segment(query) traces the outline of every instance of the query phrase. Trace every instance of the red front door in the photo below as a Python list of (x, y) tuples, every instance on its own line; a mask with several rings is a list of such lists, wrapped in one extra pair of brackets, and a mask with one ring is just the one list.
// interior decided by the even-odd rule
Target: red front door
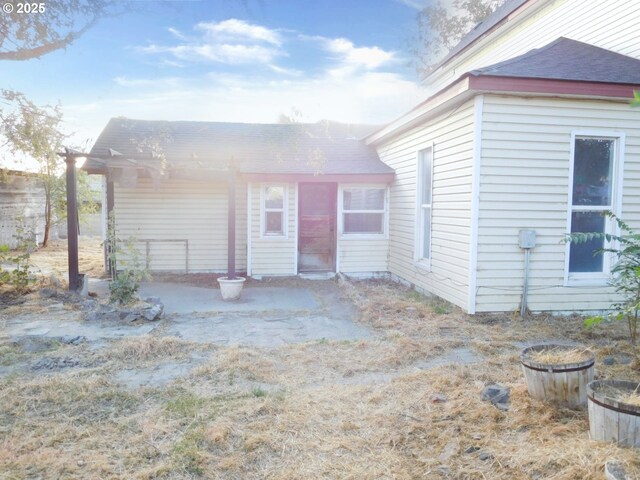
[(298, 197), (299, 201), (298, 208), (299, 215), (298, 222), (299, 229), (298, 250), (298, 272), (307, 272), (335, 271), (336, 231), (336, 215), (337, 183), (300, 183)]

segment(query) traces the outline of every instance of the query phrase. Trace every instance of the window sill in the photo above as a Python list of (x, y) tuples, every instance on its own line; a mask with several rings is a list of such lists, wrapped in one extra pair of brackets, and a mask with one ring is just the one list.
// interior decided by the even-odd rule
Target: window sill
[(260, 235), (260, 240), (274, 241), (283, 240), (288, 240), (290, 236), (286, 235)]
[(419, 261), (414, 261), (414, 263), (415, 267), (427, 273), (431, 271), (430, 265), (430, 261), (428, 260), (417, 260)]
[(370, 234), (366, 233), (342, 233), (339, 238), (342, 240), (384, 240), (389, 237), (384, 233), (375, 234), (373, 233)]
[(604, 287), (609, 286), (609, 276), (602, 276), (600, 277), (569, 277), (566, 281), (564, 286), (571, 287), (579, 287), (583, 286), (587, 287), (594, 286), (600, 286)]

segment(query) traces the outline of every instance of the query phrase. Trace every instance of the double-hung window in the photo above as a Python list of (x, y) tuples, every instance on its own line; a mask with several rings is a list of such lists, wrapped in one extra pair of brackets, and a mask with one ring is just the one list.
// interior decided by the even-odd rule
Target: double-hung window
[(342, 190), (342, 234), (349, 234), (380, 235), (385, 234), (386, 212), (385, 201), (386, 191), (386, 187), (375, 187), (345, 186)]
[(282, 185), (263, 185), (262, 192), (262, 235), (270, 237), (286, 236), (286, 188)]
[(431, 231), (432, 207), (432, 182), (433, 160), (432, 148), (428, 148), (418, 152), (417, 166), (416, 213), (415, 257), (417, 262), (428, 267), (430, 265), (432, 236)]
[[(617, 137), (583, 136), (575, 135), (573, 149), (570, 216), (570, 233), (612, 233), (612, 224), (603, 213), (607, 211), (615, 211), (620, 188), (616, 181), (620, 161), (619, 154), (621, 139)], [(611, 266), (609, 255), (597, 251), (606, 247), (604, 238), (595, 238), (582, 243), (572, 242), (568, 243), (568, 256), (567, 277), (568, 281), (601, 280), (608, 278)]]

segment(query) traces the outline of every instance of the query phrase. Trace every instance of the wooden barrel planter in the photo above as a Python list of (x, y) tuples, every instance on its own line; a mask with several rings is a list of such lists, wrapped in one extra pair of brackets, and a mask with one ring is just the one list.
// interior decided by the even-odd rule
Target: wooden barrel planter
[(635, 447), (640, 447), (640, 401), (640, 384), (636, 382), (613, 380), (591, 381), (588, 386), (588, 409), (591, 439), (599, 441), (613, 442), (621, 445)]
[(574, 408), (585, 406), (587, 402), (587, 384), (594, 379), (595, 354), (584, 347), (574, 345), (542, 344), (532, 346), (523, 350), (521, 354), (521, 361), (529, 395), (534, 398), (565, 407)]

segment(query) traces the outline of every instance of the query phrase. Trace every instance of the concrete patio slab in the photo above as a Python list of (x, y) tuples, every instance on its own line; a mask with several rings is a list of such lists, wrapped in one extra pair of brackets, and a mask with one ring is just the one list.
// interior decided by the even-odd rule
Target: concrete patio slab
[(217, 315), (182, 315), (173, 319), (167, 331), (168, 335), (174, 335), (189, 341), (222, 345), (250, 345), (267, 348), (316, 340), (354, 340), (368, 338), (373, 334), (369, 329), (350, 320), (316, 315), (288, 315), (283, 312), (278, 315), (228, 313)]
[(153, 296), (159, 297), (164, 305), (166, 314), (187, 314), (195, 312), (260, 312), (274, 310), (297, 311), (318, 309), (320, 305), (311, 291), (305, 288), (259, 287), (248, 287), (243, 290), (241, 298), (235, 301), (222, 301), (219, 289), (205, 288), (173, 283), (144, 283), (139, 290), (142, 298)]

